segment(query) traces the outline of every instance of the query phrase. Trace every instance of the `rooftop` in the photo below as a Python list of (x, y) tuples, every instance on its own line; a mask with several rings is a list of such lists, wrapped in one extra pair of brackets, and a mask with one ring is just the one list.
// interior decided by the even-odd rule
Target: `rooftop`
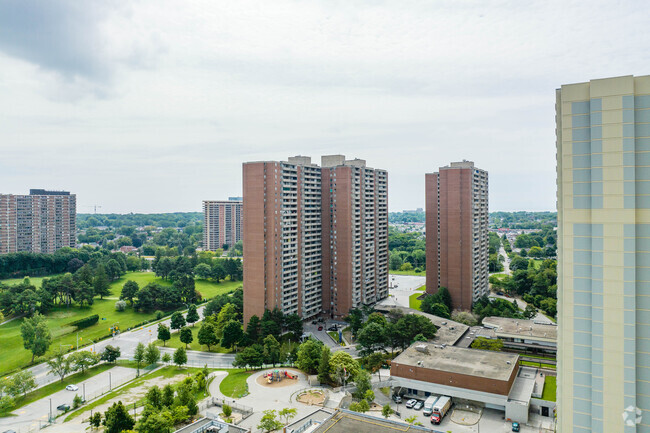
[(527, 337), (533, 339), (537, 339), (552, 342), (557, 342), (557, 325), (553, 324), (544, 324), (530, 320), (526, 320), (496, 317), (485, 317), (482, 322), (484, 326), (493, 329), (498, 337)]
[(416, 426), (363, 414), (344, 410), (338, 410), (334, 415), (320, 425), (313, 433), (370, 433), (425, 432), (433, 433), (433, 430), (424, 427)]
[(517, 354), (471, 349), (449, 346), (443, 348), (439, 345), (428, 343), (415, 343), (393, 360), (392, 364), (413, 366), (446, 372), (505, 381), (509, 380), (513, 371), (518, 365), (519, 356)]

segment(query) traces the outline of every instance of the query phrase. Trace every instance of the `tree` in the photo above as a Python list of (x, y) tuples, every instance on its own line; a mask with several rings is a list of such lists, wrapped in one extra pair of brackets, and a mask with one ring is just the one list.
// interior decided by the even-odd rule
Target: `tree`
[(387, 419), (391, 416), (390, 415), (394, 413), (394, 410), (391, 409), (390, 404), (387, 404), (382, 407), (382, 416), (384, 416), (386, 420)]
[(256, 343), (259, 341), (260, 327), (260, 319), (257, 315), (253, 315), (249, 320), (246, 330), (246, 339), (251, 343)]
[(179, 347), (174, 353), (173, 357), (173, 361), (177, 366), (181, 367), (187, 363), (187, 354), (185, 348), (181, 347)]
[(241, 325), (239, 321), (230, 320), (225, 326), (222, 332), (221, 346), (225, 348), (230, 348), (237, 345), (243, 337), (243, 333)]
[(380, 350), (383, 350), (387, 342), (385, 328), (375, 322), (368, 322), (359, 333), (357, 337), (358, 348), (362, 356), (365, 356)]
[(104, 423), (106, 433), (119, 433), (125, 430), (129, 430), (133, 429), (135, 422), (120, 400), (118, 403), (114, 403), (104, 414)]
[(373, 390), (372, 389), (368, 389), (364, 394), (364, 400), (368, 401), (370, 403), (374, 401), (375, 399), (375, 394)]
[[(367, 370), (373, 373), (375, 372), (379, 372), (384, 362), (384, 356), (380, 352), (375, 352), (365, 357), (362, 361), (362, 363)], [(380, 377), (380, 373), (379, 373), (379, 377)]]
[(301, 317), (295, 313), (291, 313), (293, 314), (286, 315), (284, 319), (285, 319), (285, 323), (287, 331), (292, 332), (294, 336), (293, 338), (296, 340), (300, 339), (303, 333), (303, 323)]
[(528, 259), (526, 259), (518, 255), (517, 254), (510, 262), (509, 267), (511, 271), (521, 270), (525, 270), (524, 271), (528, 269)]
[(475, 316), (470, 312), (455, 310), (452, 314), (452, 320), (470, 326), (477, 326), (478, 322)]
[(329, 382), (330, 378), (330, 362), (329, 364), (331, 353), (329, 348), (323, 345), (321, 352), (321, 357), (319, 361), (318, 370), (318, 377), (319, 381), (323, 384)]
[(145, 351), (144, 356), (145, 362), (149, 365), (157, 363), (160, 359), (160, 351), (157, 346), (153, 343), (149, 343), (146, 348)]
[(33, 373), (28, 370), (23, 370), (16, 373), (9, 378), (7, 385), (7, 393), (14, 397), (20, 394), (26, 397), (26, 393), (36, 388), (36, 384)]
[(0, 413), (2, 413), (9, 412), (15, 405), (15, 403), (14, 398), (8, 395), (4, 395), (4, 396), (0, 398)]
[(234, 366), (246, 368), (249, 366), (254, 368), (262, 365), (264, 361), (263, 347), (258, 344), (254, 344), (251, 346), (246, 348), (240, 352), (235, 355)]
[(100, 264), (95, 271), (95, 274), (93, 280), (93, 287), (95, 294), (99, 295), (101, 300), (105, 296), (110, 295), (110, 290), (109, 288), (110, 282), (107, 275), (106, 270), (103, 265)]
[(350, 325), (353, 335), (357, 335), (359, 331), (363, 326), (363, 313), (359, 308), (355, 308), (350, 310), (347, 317), (346, 316), (344, 320), (351, 324)]
[[(354, 382), (356, 386), (356, 390), (353, 394), (353, 396), (359, 399), (365, 399), (367, 391), (371, 390), (371, 380), (370, 376), (368, 372), (364, 370), (359, 370), (352, 376)], [(374, 400), (374, 394), (373, 397)]]
[[(158, 412), (152, 408), (148, 410), (145, 408), (137, 424), (136, 429), (137, 433), (170, 433), (173, 431), (174, 417), (169, 411)], [(179, 406), (174, 409), (177, 410), (184, 410), (185, 415), (187, 415), (187, 408), (184, 406)]]
[(45, 321), (45, 317), (38, 313), (30, 318), (25, 318), (21, 326), (21, 336), (22, 334), (24, 348), (32, 352), (32, 356), (31, 363), (33, 363), (36, 356), (42, 356), (47, 352), (52, 340), (50, 332)]
[(136, 296), (136, 295), (140, 288), (137, 282), (129, 280), (124, 285), (121, 292), (120, 299), (124, 299), (129, 301), (132, 307), (133, 305), (133, 300)]
[(126, 307), (126, 302), (122, 300), (120, 300), (115, 303), (115, 310), (119, 312), (121, 312), (125, 311)]
[(413, 425), (422, 426), (422, 423), (416, 420), (418, 419), (417, 415), (413, 415), (413, 416), (406, 418), (405, 421), (409, 424)]
[[(425, 312), (442, 318), (450, 319), (450, 314), (449, 310), (445, 304), (439, 303), (434, 303), (429, 306), (427, 310), (423, 308), (421, 309)], [(429, 298), (431, 297), (426, 297)]]
[(61, 383), (64, 378), (71, 370), (71, 364), (70, 360), (65, 356), (65, 352), (59, 349), (59, 352), (51, 359), (47, 361), (47, 363), (50, 372), (60, 377)]
[(440, 299), (445, 306), (447, 307), (450, 312), (453, 311), (452, 299), (451, 295), (449, 291), (446, 287), (440, 287), (437, 293), (436, 294)]
[(359, 370), (359, 365), (357, 361), (352, 358), (350, 354), (342, 351), (336, 351), (330, 359), (330, 374), (340, 385), (347, 381), (349, 377), (354, 377)]
[(144, 344), (140, 342), (136, 347), (134, 353), (134, 361), (136, 362), (137, 368), (137, 376), (139, 376), (139, 369), (142, 362), (144, 361), (145, 357), (145, 348)]
[(299, 346), (296, 365), (302, 370), (303, 370), (309, 374), (313, 374), (317, 373), (319, 362), (320, 364), (321, 351), (322, 343), (310, 338), (306, 340)]
[(170, 363), (172, 359), (171, 355), (168, 353), (163, 353), (161, 359), (162, 362), (166, 364)]
[(180, 329), (180, 341), (184, 343), (186, 345), (186, 349), (187, 349), (187, 345), (191, 344), (193, 341), (193, 337), (192, 330), (188, 327), (184, 327)]
[(297, 410), (294, 408), (284, 408), (278, 412), (278, 416), (279, 418), (284, 420), (284, 425), (287, 425), (291, 419), (295, 417), (297, 414)]
[(229, 321), (238, 319), (238, 314), (235, 305), (231, 303), (226, 303), (223, 307), (218, 314), (217, 319), (215, 325), (217, 336), (221, 337), (223, 333), (223, 329)]
[(174, 391), (173, 387), (169, 384), (168, 384), (163, 387), (162, 391), (161, 404), (165, 407), (171, 407), (173, 403), (174, 399)]
[(199, 278), (204, 279), (208, 279), (212, 277), (212, 269), (209, 264), (204, 263), (200, 263), (194, 268), (194, 272)]
[(175, 330), (179, 329), (185, 326), (186, 325), (186, 321), (182, 313), (178, 312), (174, 312), (171, 317), (171, 328)]
[(157, 334), (157, 338), (162, 341), (164, 346), (166, 345), (166, 341), (170, 340), (171, 336), (171, 335), (170, 331), (168, 327), (162, 323), (159, 323), (158, 326)]
[(537, 312), (537, 311), (534, 305), (528, 304), (527, 305), (523, 313), (524, 318), (528, 319), (528, 320), (532, 319), (536, 316)]
[(104, 351), (101, 355), (101, 360), (114, 363), (121, 355), (121, 350), (119, 347), (115, 347), (110, 345), (107, 345), (104, 350)]
[(149, 389), (146, 394), (145, 397), (149, 404), (151, 404), (154, 408), (158, 409), (162, 409), (162, 393), (160, 389), (157, 385), (155, 385)]
[(267, 364), (269, 363), (273, 365), (273, 366), (280, 361), (280, 344), (273, 335), (267, 335), (264, 339), (264, 359)]
[(101, 414), (101, 412), (95, 412), (90, 418), (89, 420), (91, 425), (94, 429), (98, 429), (101, 424), (102, 419)]
[(216, 331), (214, 325), (210, 322), (205, 321), (201, 326), (199, 330), (197, 335), (199, 344), (208, 346), (208, 350), (209, 352), (212, 345), (216, 345), (219, 341), (216, 335)]
[(257, 428), (266, 432), (270, 432), (282, 428), (283, 424), (279, 421), (278, 421), (276, 417), (277, 415), (275, 410), (264, 410), (263, 415), (260, 422), (257, 426)]
[(73, 353), (68, 357), (73, 366), (73, 371), (81, 370), (82, 373), (84, 373), (86, 369), (91, 367), (97, 364), (100, 359), (99, 355), (89, 351), (79, 351)]
[(357, 402), (350, 404), (350, 410), (357, 412), (363, 413), (367, 412), (370, 408), (368, 402), (364, 399), (363, 399), (358, 402)]
[(193, 328), (195, 321), (196, 323), (199, 319), (199, 314), (198, 316), (196, 305), (192, 304), (190, 304), (188, 308), (188, 313), (187, 311), (186, 319), (187, 323), (190, 323)]
[(501, 351), (503, 347), (503, 340), (499, 339), (491, 339), (482, 337), (478, 337), (472, 342), (471, 347), (475, 349), (495, 351)]

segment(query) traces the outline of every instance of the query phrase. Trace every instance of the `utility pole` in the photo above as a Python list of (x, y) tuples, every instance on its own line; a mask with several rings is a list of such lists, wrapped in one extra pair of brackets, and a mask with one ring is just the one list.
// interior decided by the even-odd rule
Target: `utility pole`
[(85, 386), (85, 382), (81, 385), (83, 385), (83, 396), (84, 402), (86, 401)]
[(112, 390), (111, 376), (111, 372), (109, 372), (109, 391)]
[(53, 399), (49, 398), (50, 411), (49, 418), (49, 422), (53, 421), (52, 420), (52, 400)]

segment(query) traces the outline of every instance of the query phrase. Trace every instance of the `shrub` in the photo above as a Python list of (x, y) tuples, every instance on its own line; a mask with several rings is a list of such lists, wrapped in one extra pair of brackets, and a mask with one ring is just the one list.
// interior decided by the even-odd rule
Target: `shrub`
[(122, 300), (120, 300), (115, 303), (115, 307), (116, 311), (123, 312), (126, 308), (126, 302)]
[(419, 267), (416, 267), (414, 270), (415, 273), (421, 273), (422, 271), (423, 270)]
[(164, 312), (158, 310), (155, 312), (155, 316), (156, 320), (160, 320), (161, 319), (165, 316)]
[(82, 398), (77, 393), (73, 399), (73, 409), (75, 409), (79, 407), (83, 402)]
[(99, 319), (99, 317), (97, 314), (90, 316), (80, 319), (67, 324), (66, 326), (73, 326), (77, 328), (78, 329), (86, 328), (91, 326), (97, 323)]

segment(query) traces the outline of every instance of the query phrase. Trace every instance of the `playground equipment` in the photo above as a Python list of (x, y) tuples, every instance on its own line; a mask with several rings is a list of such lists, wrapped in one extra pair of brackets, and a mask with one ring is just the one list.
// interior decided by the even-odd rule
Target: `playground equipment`
[(291, 374), (291, 372), (284, 370), (272, 370), (274, 371), (269, 371), (263, 374), (263, 376), (266, 380), (268, 384), (272, 383), (274, 381), (278, 382), (285, 378), (296, 380), (298, 379), (298, 374)]

